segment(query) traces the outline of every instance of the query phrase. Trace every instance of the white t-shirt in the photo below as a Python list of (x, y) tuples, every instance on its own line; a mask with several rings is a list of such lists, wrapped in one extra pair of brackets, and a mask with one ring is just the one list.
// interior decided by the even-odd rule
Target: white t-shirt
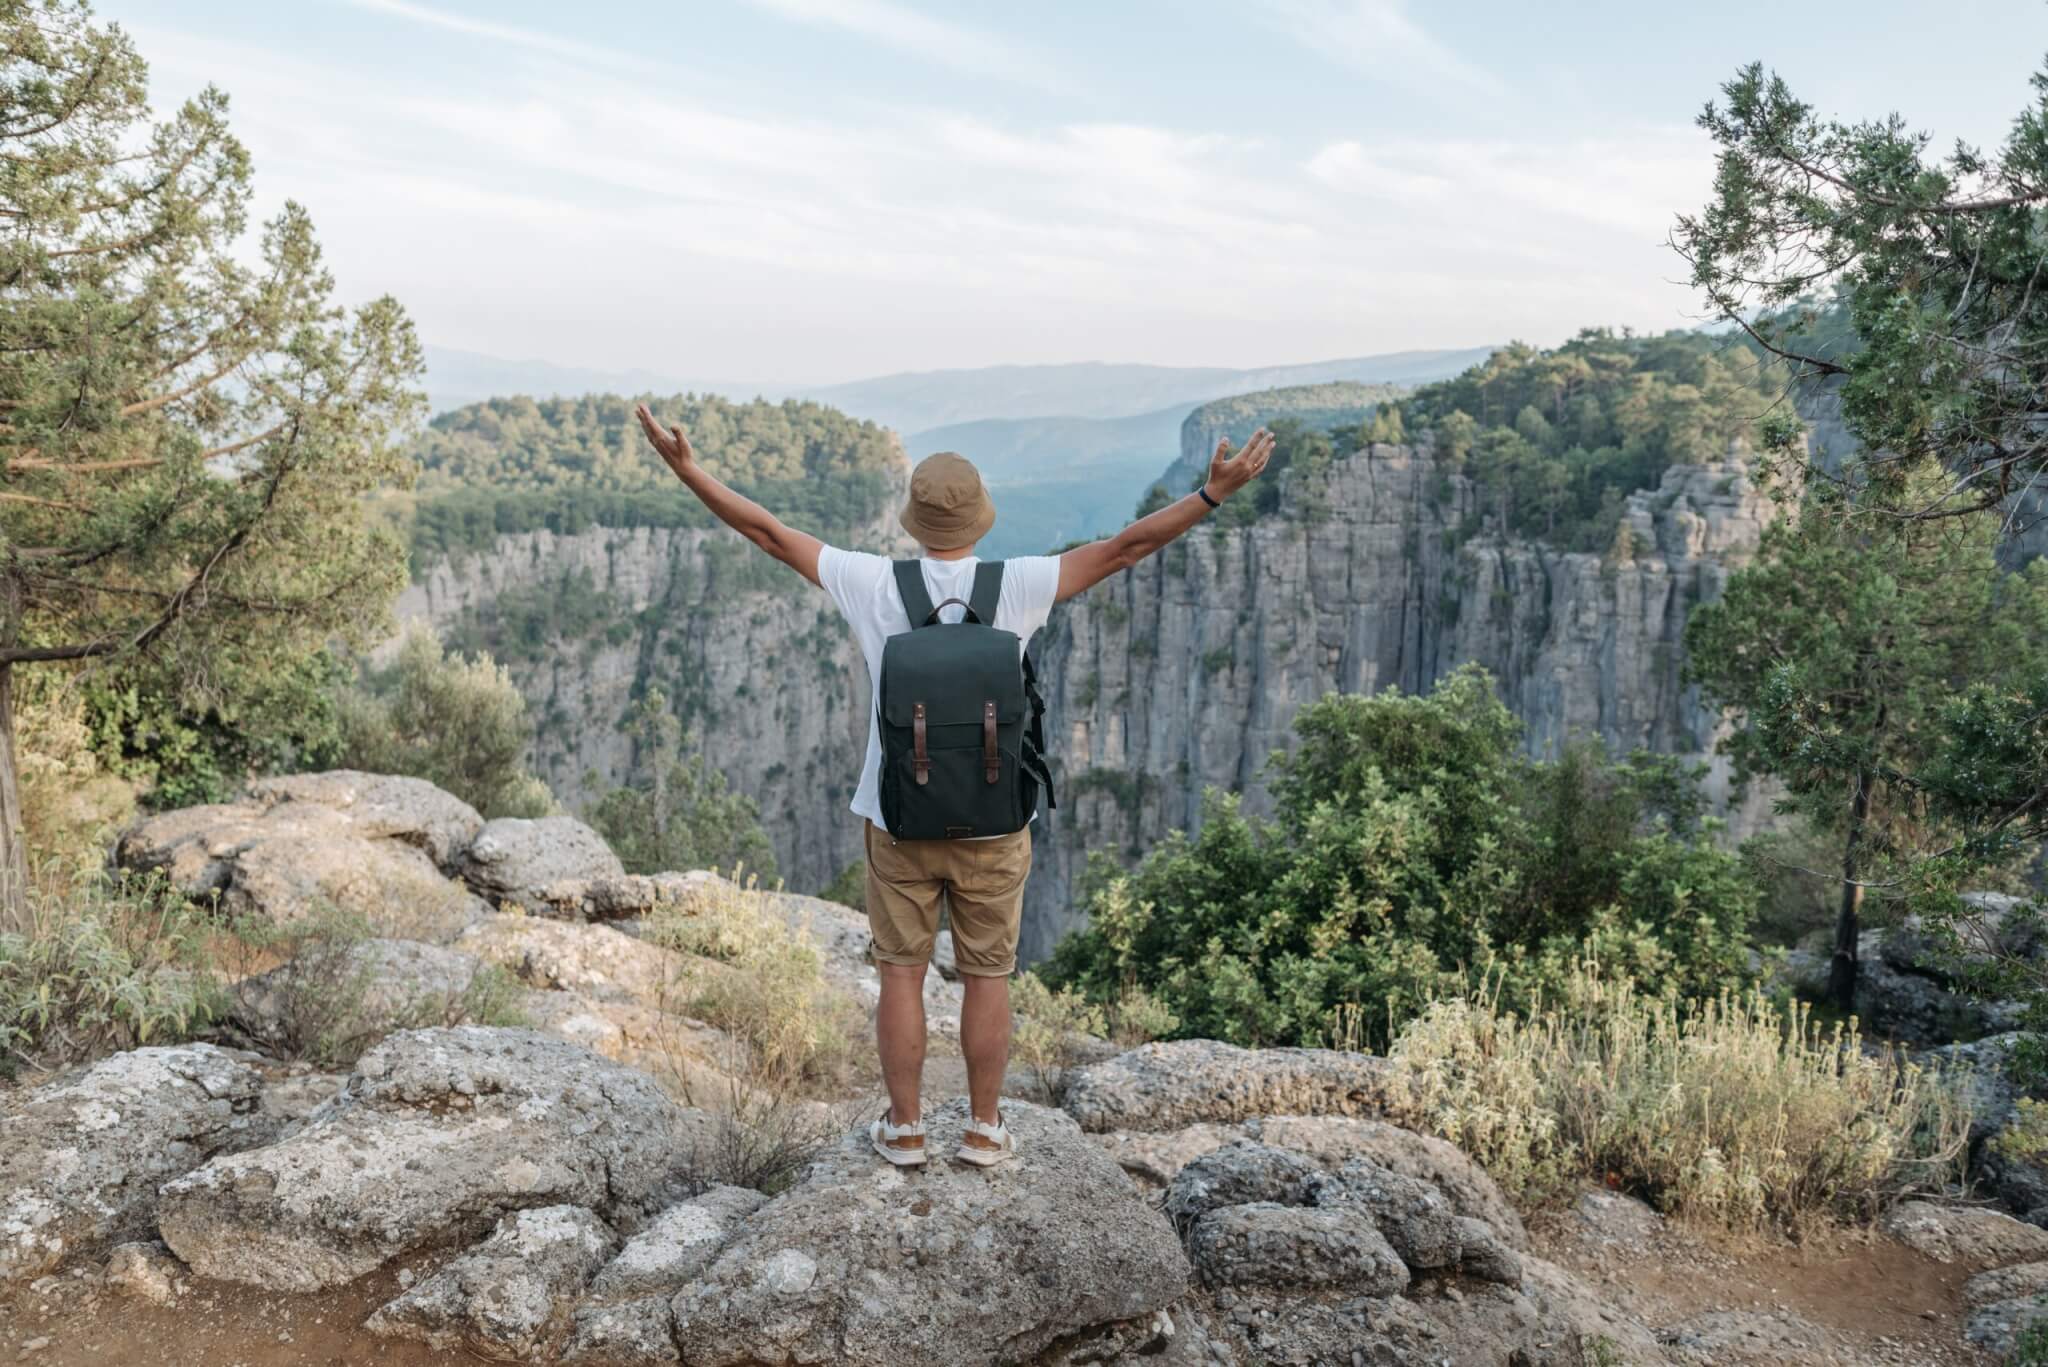
[[(886, 638), (912, 629), (895, 583), (892, 562), (884, 557), (828, 547), (821, 550), (818, 567), (820, 581), (855, 632), (870, 672), (871, 698), (878, 696), (883, 652)], [(1006, 560), (994, 627), (1017, 634), (1021, 649), (1045, 622), (1058, 594), (1059, 562), (1056, 557), (1034, 556)], [(956, 560), (921, 560), (924, 582), (934, 605), (951, 598), (969, 599), (979, 558), (968, 557)], [(850, 810), (879, 826), (883, 825), (878, 786), (881, 753), (876, 715), (870, 707), (867, 749), (860, 779)], [(958, 606), (941, 609), (941, 621), (957, 624), (965, 614)]]

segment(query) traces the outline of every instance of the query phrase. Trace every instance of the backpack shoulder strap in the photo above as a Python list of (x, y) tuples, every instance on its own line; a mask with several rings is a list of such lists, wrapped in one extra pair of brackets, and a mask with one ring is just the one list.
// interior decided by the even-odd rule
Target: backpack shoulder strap
[(912, 629), (920, 628), (930, 624), (936, 610), (925, 586), (920, 560), (893, 561), (894, 577)]
[(1005, 562), (999, 560), (981, 562), (977, 564), (968, 607), (978, 622), (985, 626), (994, 626), (999, 602)]

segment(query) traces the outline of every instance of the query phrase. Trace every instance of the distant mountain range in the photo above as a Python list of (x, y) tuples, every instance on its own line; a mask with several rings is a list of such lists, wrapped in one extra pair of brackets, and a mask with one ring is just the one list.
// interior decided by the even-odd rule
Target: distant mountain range
[(1180, 457), (1182, 425), (1192, 410), (1211, 401), (1275, 389), (1343, 382), (1413, 386), (1453, 376), (1485, 359), (1493, 347), (1403, 352), (1310, 363), (1241, 369), (1090, 362), (1027, 366), (1011, 365), (902, 374), (821, 386), (679, 377), (646, 370), (602, 370), (431, 347), (426, 348), (428, 397), (436, 413), (493, 397), (524, 394), (539, 398), (590, 393), (645, 394), (712, 393), (736, 400), (808, 398), (896, 430), (913, 461), (938, 450), (957, 450), (976, 462), (997, 497), (1000, 519), (985, 548), (996, 555), (1031, 554), (1121, 527), (1142, 495)]
[(542, 360), (517, 360), (428, 346), (426, 384), (432, 409), (439, 413), (490, 397), (522, 394), (543, 397), (593, 393), (715, 393), (738, 401), (756, 397), (814, 399), (910, 436), (941, 427), (992, 420), (1135, 417), (1259, 390), (1335, 381), (1418, 384), (1456, 374), (1490, 355), (1493, 347), (1404, 352), (1311, 363), (1240, 369), (1091, 362), (1028, 366), (1015, 365), (897, 374), (829, 386), (681, 376), (644, 369), (614, 370), (565, 366)]

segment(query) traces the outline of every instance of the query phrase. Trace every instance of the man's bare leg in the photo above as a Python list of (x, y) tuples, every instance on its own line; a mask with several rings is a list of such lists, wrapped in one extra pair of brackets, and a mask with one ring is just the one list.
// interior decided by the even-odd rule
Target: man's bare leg
[(927, 1031), (922, 988), (928, 966), (878, 963), (881, 990), (876, 1019), (877, 1040), (884, 1081), (891, 1103), (890, 1123), (901, 1126), (916, 1123), (921, 1117), (921, 1075), (926, 1053)]
[(1000, 1096), (1008, 1059), (1012, 1024), (1008, 978), (960, 974), (964, 995), (961, 1019), (961, 1041), (968, 1074), (969, 1095), (974, 1119), (987, 1124), (997, 1123)]

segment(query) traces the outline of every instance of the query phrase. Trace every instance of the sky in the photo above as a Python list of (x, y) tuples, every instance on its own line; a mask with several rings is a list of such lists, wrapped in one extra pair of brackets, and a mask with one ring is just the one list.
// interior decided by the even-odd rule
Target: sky
[(255, 158), (259, 212), (294, 199), (310, 209), (344, 300), (397, 295), (431, 345), (699, 379), (821, 384), (904, 370), (1093, 360), (1243, 367), (1518, 339), (1550, 345), (1594, 324), (1654, 331), (1701, 321), (1667, 236), (1674, 215), (1706, 202), (1713, 150), (1692, 120), (1743, 63), (1762, 60), (1821, 112), (1862, 119), (1897, 111), (1941, 144), (2000, 142), (2048, 48), (2048, 6), (2034, 0), (1861, 0), (1853, 9), (1733, 0), (1706, 5), (1370, 0), (1039, 0), (1035, 4), (860, 0), (99, 0), (152, 63), (152, 99), (167, 109), (211, 82), (230, 93), (232, 124)]

